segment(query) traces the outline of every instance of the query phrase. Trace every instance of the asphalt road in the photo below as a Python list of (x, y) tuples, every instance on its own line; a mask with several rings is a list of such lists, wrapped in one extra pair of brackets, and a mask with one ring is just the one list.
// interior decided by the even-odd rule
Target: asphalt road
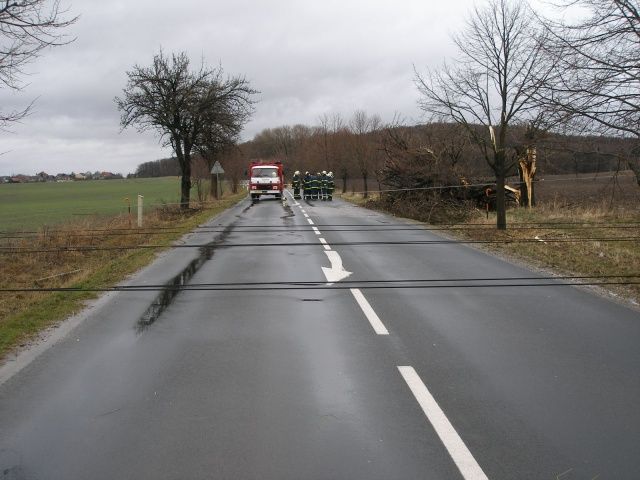
[[(131, 285), (161, 285), (178, 278), (205, 289), (181, 292), (149, 311), (159, 293), (150, 290), (110, 294), (76, 328), (22, 369), (0, 379), (0, 383), (0, 479), (525, 479), (640, 479), (640, 314), (581, 289), (543, 280), (546, 286), (518, 287), (477, 280), (472, 287), (434, 281), (429, 288), (371, 288), (371, 281), (427, 280), (536, 277), (531, 272), (464, 245), (448, 243), (414, 243), (441, 239), (423, 228), (341, 202), (289, 202), (285, 205), (277, 201), (243, 202), (184, 239), (185, 245), (209, 244), (207, 249), (173, 249), (127, 282)], [(268, 282), (271, 289), (211, 291), (212, 284)], [(287, 290), (271, 282), (293, 282)], [(407, 287), (406, 283), (386, 283), (386, 287)], [(315, 282), (311, 289), (294, 282)]]

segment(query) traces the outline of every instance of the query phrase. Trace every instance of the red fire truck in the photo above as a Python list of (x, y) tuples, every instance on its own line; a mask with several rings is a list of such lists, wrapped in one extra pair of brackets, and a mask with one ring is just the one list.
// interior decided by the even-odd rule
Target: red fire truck
[(277, 199), (282, 198), (284, 189), (284, 181), (283, 166), (281, 162), (252, 162), (249, 167), (248, 173), (249, 177), (249, 188), (252, 200), (258, 200), (261, 195), (274, 195)]

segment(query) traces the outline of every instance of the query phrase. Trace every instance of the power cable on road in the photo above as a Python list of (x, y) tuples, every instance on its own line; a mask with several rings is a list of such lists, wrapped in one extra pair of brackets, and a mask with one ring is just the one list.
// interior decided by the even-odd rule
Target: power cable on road
[[(495, 230), (495, 225), (489, 226), (482, 225), (474, 226), (445, 227), (431, 226), (407, 227), (363, 226), (355, 228), (328, 227), (320, 225), (325, 232), (392, 232), (405, 231), (409, 232), (440, 231), (466, 231)], [(584, 230), (609, 229), (613, 230), (640, 229), (640, 224), (621, 224), (617, 225), (601, 225), (537, 226), (511, 226), (508, 230)], [(137, 236), (152, 235), (160, 233), (183, 233), (175, 230), (163, 230), (157, 233), (151, 230), (135, 231), (105, 231), (91, 233), (80, 233), (68, 232), (67, 238), (95, 238), (98, 233), (101, 237), (112, 236)], [(270, 231), (282, 233), (310, 232), (312, 228), (303, 225), (295, 228), (280, 226), (274, 226), (266, 231), (267, 227), (246, 227), (240, 230), (243, 233), (266, 233)], [(0, 239), (37, 239), (42, 237), (38, 234), (30, 232), (22, 234), (0, 234)], [(194, 231), (194, 233), (223, 233), (225, 229), (203, 229)], [(64, 232), (53, 232), (59, 234)]]
[[(459, 223), (439, 224), (428, 224), (418, 223), (413, 226), (409, 226), (405, 223), (396, 223), (369, 225), (355, 224), (321, 224), (317, 223), (316, 227), (330, 228), (356, 227), (365, 231), (370, 228), (380, 229), (381, 231), (399, 228), (418, 231), (433, 230), (463, 230), (490, 229), (495, 230), (495, 223), (463, 224)], [(0, 231), (0, 236), (5, 235), (31, 235), (38, 236), (44, 234), (49, 235), (66, 233), (72, 235), (91, 233), (107, 234), (111, 232), (115, 234), (152, 234), (158, 231), (165, 233), (179, 233), (172, 227), (147, 227), (143, 228), (85, 229), (78, 230), (56, 229), (48, 229), (44, 231)], [(515, 222), (510, 224), (508, 229), (565, 228), (640, 228), (640, 222)], [(270, 229), (286, 231), (304, 231), (309, 228), (305, 225), (298, 226), (294, 228), (284, 225), (267, 225), (254, 224), (250, 225), (234, 225), (234, 230), (248, 231)], [(198, 226), (191, 232), (196, 233), (215, 233), (225, 231), (223, 226)]]
[(159, 285), (130, 285), (88, 288), (82, 287), (60, 287), (6, 288), (0, 289), (0, 293), (68, 292), (107, 292), (111, 291), (122, 292), (189, 291), (214, 291), (281, 290), (348, 289), (354, 288), (367, 289), (421, 289), (444, 288), (496, 288), (545, 286), (549, 287), (560, 286), (634, 285), (640, 284), (640, 273), (620, 275), (591, 275), (573, 276), (569, 275), (555, 276), (493, 277), (442, 279), (343, 280), (339, 284), (329, 283), (323, 280), (315, 281), (248, 282), (173, 284)]
[[(296, 243), (239, 243), (201, 244), (158, 244), (111, 246), (75, 246), (47, 248), (0, 247), (0, 254), (21, 254), (44, 253), (101, 251), (118, 251), (142, 249), (181, 248), (216, 249), (274, 247), (294, 247), (317, 246), (316, 242), (300, 242)], [(571, 243), (594, 242), (640, 242), (640, 237), (575, 237), (571, 238), (517, 239), (483, 240), (472, 239), (454, 240), (445, 239), (406, 241), (367, 241), (345, 242), (331, 242), (335, 246), (408, 246), (431, 245), (480, 244), (516, 244), (539, 243)]]

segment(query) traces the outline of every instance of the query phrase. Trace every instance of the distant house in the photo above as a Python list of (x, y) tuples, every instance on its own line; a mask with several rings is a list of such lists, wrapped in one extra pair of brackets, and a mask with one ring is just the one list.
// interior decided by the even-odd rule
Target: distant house
[(34, 177), (30, 177), (25, 175), (21, 175), (12, 176), (10, 179), (10, 183), (28, 183), (34, 181)]
[(47, 174), (46, 172), (42, 171), (36, 175), (37, 181), (42, 182), (51, 182), (57, 180), (55, 179), (57, 178), (52, 175)]

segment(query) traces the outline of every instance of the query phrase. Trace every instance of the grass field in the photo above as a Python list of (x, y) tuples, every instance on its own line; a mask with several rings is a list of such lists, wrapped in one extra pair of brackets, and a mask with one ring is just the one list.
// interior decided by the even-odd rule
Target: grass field
[(125, 196), (131, 200), (132, 212), (136, 213), (137, 195), (143, 195), (145, 209), (157, 207), (163, 203), (171, 204), (179, 201), (180, 187), (179, 177), (165, 177), (161, 178), (110, 180), (16, 184), (0, 184), (0, 230), (5, 231), (27, 230), (66, 222), (89, 216), (109, 216), (128, 212)]

